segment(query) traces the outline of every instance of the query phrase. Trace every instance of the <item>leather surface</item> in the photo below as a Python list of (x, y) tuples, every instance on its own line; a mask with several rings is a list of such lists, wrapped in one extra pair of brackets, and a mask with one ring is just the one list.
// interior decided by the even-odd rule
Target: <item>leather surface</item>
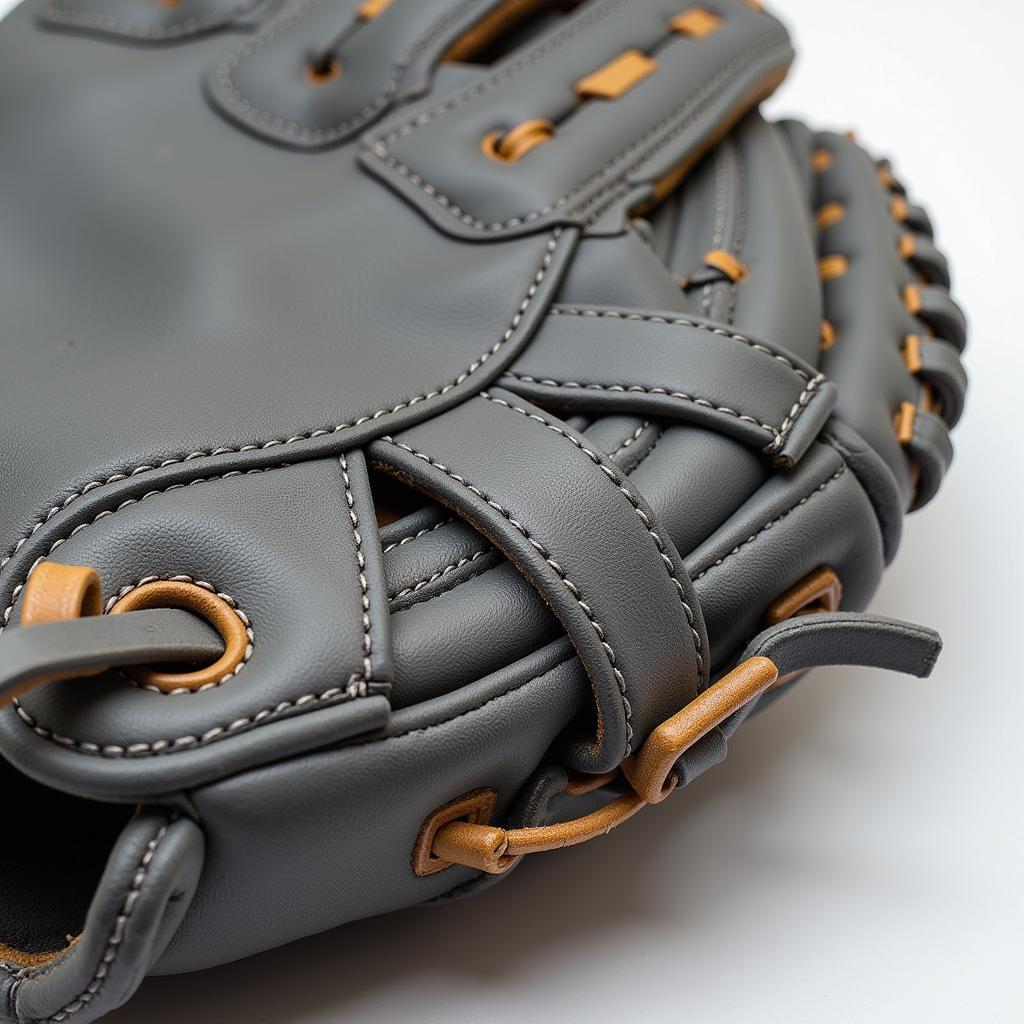
[[(744, 652), (776, 597), (825, 565), (843, 580), (842, 617), (783, 629), (763, 641), (794, 667), (843, 659), (909, 668), (932, 637), (858, 619), (898, 546), (905, 512), (932, 498), (952, 457), (948, 434), (964, 408), (964, 324), (927, 216), (884, 164), (844, 137), (765, 121), (753, 107), (793, 58), (784, 29), (754, 4), (719, 0), (720, 27), (699, 40), (667, 29), (679, 6), (650, 0), (593, 0), (545, 8), (455, 62), (444, 55), (501, 5), (490, 0), (396, 0), (371, 20), (350, 0), (236, 6), (205, 0), (148, 9), (129, 0), (30, 1), (0, 25), (0, 329), (0, 633), (4, 671), (89, 668), (89, 643), (157, 623), (160, 652), (186, 639), (192, 658), (212, 652), (207, 628), (167, 611), (78, 623), (18, 628), (19, 600), (40, 559), (96, 567), (106, 607), (147, 578), (188, 577), (225, 595), (252, 631), (252, 652), (235, 678), (192, 694), (157, 694), (113, 673), (40, 685), (0, 715), (0, 757), (44, 790), (145, 808), (114, 844), (79, 940), (49, 971), (15, 979), (16, 965), (0, 965), (0, 1006), (11, 1021), (71, 1015), (82, 1024), (124, 1000), (146, 971), (194, 970), (370, 914), (482, 888), (465, 868), (417, 879), (409, 862), (420, 825), (435, 808), (483, 786), (497, 792), (497, 821), (526, 827), (560, 811), (552, 792), (565, 770), (606, 771)], [(658, 69), (618, 99), (578, 102), (575, 83), (632, 47), (650, 53)], [(481, 143), (534, 117), (551, 120), (553, 137), (514, 162), (491, 159)], [(726, 731), (715, 731), (679, 767), (688, 782), (726, 755)], [(134, 907), (114, 969), (97, 977), (127, 892)], [(892, 419), (903, 402), (919, 405), (911, 439), (901, 446)], [(912, 373), (902, 357), (906, 335), (921, 337), (921, 366)], [(843, 256), (842, 273), (820, 284), (819, 259)], [(718, 250), (743, 270), (733, 279), (708, 264)], [(817, 212), (831, 202), (846, 212), (830, 223)]]

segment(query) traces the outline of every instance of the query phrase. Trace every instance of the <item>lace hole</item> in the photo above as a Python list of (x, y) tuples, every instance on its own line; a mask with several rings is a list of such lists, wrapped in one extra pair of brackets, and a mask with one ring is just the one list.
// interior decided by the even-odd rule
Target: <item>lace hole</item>
[(304, 73), (308, 82), (315, 86), (322, 86), (334, 81), (341, 76), (342, 68), (340, 61), (335, 57), (328, 55), (306, 65)]

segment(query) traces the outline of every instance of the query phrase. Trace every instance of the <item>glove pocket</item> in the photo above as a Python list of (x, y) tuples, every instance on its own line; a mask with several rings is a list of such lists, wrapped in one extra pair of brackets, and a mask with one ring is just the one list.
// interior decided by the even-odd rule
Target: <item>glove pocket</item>
[[(55, 537), (45, 536), (42, 558), (27, 569), (9, 614), (8, 663), (37, 638), (47, 640), (43, 664), (69, 645), (72, 654), (58, 680), (26, 690), (0, 717), (0, 753), (25, 773), (59, 789), (94, 798), (119, 801), (159, 798), (264, 762), (381, 729), (388, 723), (391, 668), (389, 615), (373, 506), (361, 454), (340, 458), (209, 476), (178, 477), (105, 500), (101, 509), (79, 510), (77, 526), (64, 522)], [(75, 672), (79, 639), (61, 627), (78, 625), (92, 638), (113, 627), (133, 629), (159, 612), (154, 631), (162, 644), (169, 608), (186, 609), (185, 619), (225, 649), (218, 659), (159, 655), (156, 663), (126, 661), (114, 646), (87, 672)], [(24, 617), (37, 624), (45, 614), (51, 562), (93, 567), (99, 577), (96, 619), (14, 627)]]

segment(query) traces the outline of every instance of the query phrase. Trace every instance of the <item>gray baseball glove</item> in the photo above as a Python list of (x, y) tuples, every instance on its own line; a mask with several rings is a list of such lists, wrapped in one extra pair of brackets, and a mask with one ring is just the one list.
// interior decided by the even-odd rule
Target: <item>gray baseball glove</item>
[(951, 458), (948, 432), (962, 411), (965, 327), (928, 219), (890, 172), (849, 138), (763, 119), (756, 106), (781, 80), (793, 56), (784, 28), (754, 2), (665, 0), (30, 0), (0, 25), (0, 321), (3, 393), (0, 409), (0, 780), (12, 825), (0, 850), (0, 1020), (87, 1022), (125, 1001), (147, 972), (183, 972), (230, 960), (360, 917), (481, 889), (528, 855), (593, 838), (715, 766), (742, 720), (796, 674), (816, 665), (851, 662), (928, 675), (940, 646), (931, 630), (861, 614), (898, 546), (904, 513), (932, 499)]

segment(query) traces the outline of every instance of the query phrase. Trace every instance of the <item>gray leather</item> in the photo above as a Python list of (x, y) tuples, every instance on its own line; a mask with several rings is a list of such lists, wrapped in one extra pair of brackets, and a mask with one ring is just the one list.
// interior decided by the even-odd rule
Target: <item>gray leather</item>
[(0, 702), (17, 693), (25, 685), (38, 678), (96, 667), (143, 665), (165, 662), (209, 664), (223, 653), (223, 643), (214, 629), (190, 613), (168, 608), (116, 616), (99, 616), (54, 624), (43, 624), (30, 629), (12, 630), (3, 650), (4, 659), (0, 671)]
[(45, 966), (14, 971), (14, 982), (10, 990), (10, 1021), (37, 1021), (92, 1020), (123, 1003), (161, 954), (189, 909), (203, 865), (204, 837), (195, 823), (185, 818), (147, 809), (134, 818), (117, 842), (91, 907), (80, 940), (56, 960)]
[[(371, 20), (350, 0), (232, 5), (190, 0), (170, 9), (122, 0), (31, 0), (0, 24), (0, 329), (0, 680), (48, 667), (213, 654), (220, 644), (188, 614), (164, 611), (24, 628), (18, 626), (22, 590), (40, 559), (95, 566), (106, 605), (148, 577), (186, 576), (228, 595), (253, 632), (251, 656), (233, 680), (193, 694), (158, 695), (113, 673), (40, 685), (0, 715), (3, 786), (59, 817), (68, 800), (86, 817), (142, 805), (138, 818), (97, 831), (92, 857), (111, 851), (106, 874), (74, 873), (72, 899), (46, 910), (47, 933), (83, 937), (41, 970), (0, 963), (0, 1020), (91, 1019), (124, 1000), (147, 971), (195, 970), (373, 913), (471, 893), (485, 884), (463, 867), (417, 878), (409, 863), (422, 821), (440, 805), (481, 787), (495, 790), (498, 823), (536, 823), (565, 810), (554, 794), (567, 770), (605, 771), (743, 654), (777, 597), (824, 565), (843, 580), (843, 616), (780, 627), (760, 640), (783, 665), (852, 661), (911, 668), (931, 657), (931, 635), (850, 617), (867, 605), (898, 545), (904, 512), (932, 497), (950, 460), (948, 433), (964, 406), (963, 324), (924, 210), (891, 202), (907, 191), (852, 141), (794, 124), (772, 125), (748, 107), (793, 58), (780, 23), (741, 0), (717, 0), (721, 25), (701, 39), (667, 30), (679, 6), (654, 0), (593, 0), (546, 7), (458, 63), (444, 55), (498, 5), (490, 0), (397, 0)], [(632, 46), (653, 54), (659, 68), (617, 100), (576, 102), (574, 84)], [(540, 116), (555, 124), (554, 137), (511, 164), (484, 155), (483, 138)], [(940, 400), (902, 447), (892, 426), (901, 402), (919, 403), (926, 384)], [(26, 829), (0, 855), (0, 873), (12, 879), (46, 835)], [(725, 756), (727, 731), (716, 732), (686, 758), (684, 783)], [(711, 249), (729, 251), (747, 270), (735, 283), (704, 262)], [(133, 909), (111, 969), (104, 970), (112, 928), (130, 897)], [(922, 370), (910, 375), (900, 353), (906, 334), (922, 337)], [(846, 203), (846, 217), (821, 232), (814, 212), (830, 200)], [(820, 286), (818, 259), (846, 255), (847, 273)], [(835, 345), (821, 351), (823, 317), (835, 326)], [(907, 311), (906, 285), (919, 288), (920, 314)], [(904, 233), (916, 236), (913, 257), (899, 256)], [(307, 65), (341, 69), (317, 83)], [(11, 912), (32, 918), (31, 893)]]

